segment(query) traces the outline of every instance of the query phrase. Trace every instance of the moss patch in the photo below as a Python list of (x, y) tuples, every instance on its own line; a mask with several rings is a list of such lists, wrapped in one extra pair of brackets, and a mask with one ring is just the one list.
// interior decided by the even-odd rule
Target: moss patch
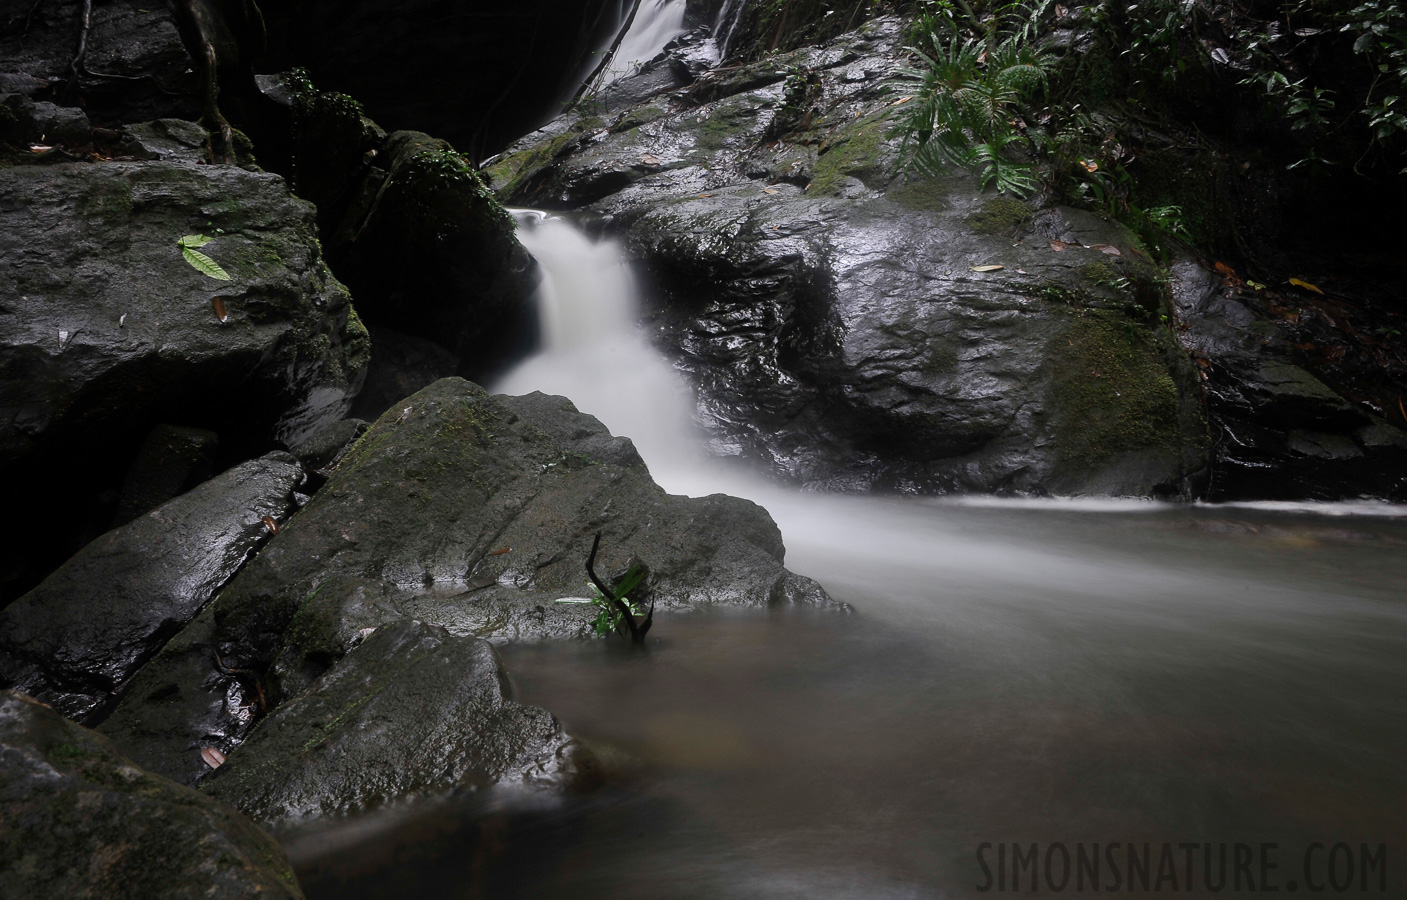
[(1176, 451), (1180, 444), (1178, 389), (1158, 350), (1155, 335), (1118, 313), (1089, 310), (1073, 315), (1070, 327), (1053, 344), (1049, 361), (1054, 371), (1048, 395), (1063, 461), (1086, 469), (1095, 467), (1123, 452), (1164, 447)]
[(1011, 197), (1000, 196), (987, 200), (979, 211), (967, 217), (966, 222), (974, 232), (987, 235), (1010, 234), (1028, 223), (1034, 215), (1034, 211), (1024, 203)]
[(923, 179), (908, 182), (900, 186), (891, 189), (885, 194), (888, 199), (908, 209), (919, 211), (935, 211), (947, 208), (952, 189), (945, 179)]
[(844, 128), (830, 138), (819, 156), (808, 192), (821, 195), (833, 195), (840, 187), (846, 177), (857, 177), (864, 181), (866, 176), (873, 177), (879, 164), (886, 129), (885, 112), (871, 114)]

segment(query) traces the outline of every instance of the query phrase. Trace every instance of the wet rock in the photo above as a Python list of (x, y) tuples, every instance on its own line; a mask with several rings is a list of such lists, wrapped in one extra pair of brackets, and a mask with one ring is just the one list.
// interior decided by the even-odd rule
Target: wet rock
[[(22, 542), (12, 549), (53, 566), (78, 548), (65, 543), (70, 524), (104, 488), (116, 487), (147, 430), (162, 420), (215, 430), (253, 456), (267, 449), (275, 437), (290, 441), (321, 423), (343, 418), (365, 373), (367, 336), (351, 306), (348, 293), (323, 264), (308, 205), (292, 197), (279, 177), (237, 168), (162, 161), (6, 167), (0, 173), (0, 474), (12, 481), (24, 472), (14, 503), (40, 517), (39, 547)], [(176, 239), (197, 232), (213, 239), (200, 250), (222, 265), (234, 280), (219, 282), (200, 273), (184, 260)]]
[(219, 442), (218, 434), (208, 430), (159, 423), (148, 433), (124, 479), (113, 524), (123, 525), (209, 479), (214, 465), (214, 454)]
[(361, 812), (425, 793), (476, 789), (503, 782), (558, 787), (577, 778), (588, 758), (547, 711), (512, 702), (506, 674), (491, 644), (418, 622), (399, 621), (376, 628), (312, 686), (269, 716), (200, 787), (205, 793), (232, 804), (261, 822), (288, 824), (303, 818)]
[(361, 419), (349, 418), (323, 426), (289, 448), (289, 449), (309, 471), (320, 472), (333, 466), (365, 431), (370, 424)]
[[(1182, 323), (1177, 336), (1198, 361), (1211, 421), (1213, 453), (1208, 492), (1212, 500), (1267, 498), (1327, 500), (1365, 496), (1407, 500), (1407, 431), (1385, 420), (1391, 408), (1373, 403), (1373, 395), (1387, 385), (1387, 404), (1395, 393), (1391, 374), (1374, 371), (1347, 373), (1336, 361), (1353, 355), (1373, 360), (1372, 348), (1352, 345), (1366, 333), (1349, 324), (1358, 310), (1335, 310), (1334, 320), (1348, 327), (1315, 326), (1310, 316), (1298, 314), (1302, 302), (1273, 289), (1256, 290), (1208, 271), (1194, 260), (1180, 260), (1171, 267), (1174, 300)], [(1342, 393), (1321, 379), (1334, 373), (1345, 381)], [(1337, 347), (1337, 351), (1314, 363), (1315, 352)]]
[(123, 0), (93, 4), (84, 70), (70, 87), (70, 64), (77, 42), (82, 3), (75, 0), (48, 0), (7, 9), (0, 31), (0, 66), (6, 73), (0, 76), (0, 91), (14, 90), (36, 99), (86, 111), (96, 125), (109, 127), (167, 116), (194, 119), (200, 114), (195, 80), (186, 73), (193, 67), (165, 5)]
[(302, 893), (279, 844), (231, 807), (133, 766), (105, 738), (60, 717), (55, 711), (20, 693), (0, 691), (0, 887), (6, 898), (74, 897), (135, 898), (171, 897), (244, 898), (302, 898)]
[(0, 612), (0, 681), (50, 703), (72, 719), (91, 717), (119, 694), (129, 677), (208, 602), (270, 534), (264, 520), (281, 521), (292, 510), (291, 494), (302, 478), (302, 470), (290, 456), (274, 454), (236, 467), (88, 545), (34, 589)]
[(411, 619), (448, 629), (451, 634), (501, 640), (589, 636), (593, 612), (587, 606), (554, 602), (588, 593), (583, 564), (596, 530), (603, 533), (597, 571), (614, 574), (636, 559), (650, 566), (650, 594), (661, 611), (710, 603), (836, 607), (819, 586), (784, 569), (781, 534), (764, 510), (747, 501), (720, 495), (696, 499), (668, 496), (652, 482), (634, 447), (561, 399), (537, 394), (521, 398), (491, 397), (469, 382), (447, 378), (414, 395), (381, 418), (338, 465), (328, 482), (202, 615), (141, 671), (103, 730), (142, 764), (187, 783), (201, 775), (199, 747), (213, 741), (229, 752), (245, 737), (261, 704), (276, 709), (334, 668), (364, 630)]
[(127, 125), (123, 128), (123, 148), (126, 153), (139, 159), (154, 160), (162, 159), (195, 162), (203, 161), (209, 153), (209, 134), (197, 123), (179, 119), (168, 118)]
[(32, 100), (21, 94), (0, 94), (0, 142), (6, 142), (16, 147), (26, 147), (31, 143), (50, 145), (61, 144), (75, 146), (85, 144), (91, 139), (92, 129), (87, 117), (80, 108), (60, 106), (50, 102)]
[(750, 458), (789, 480), (828, 489), (1187, 496), (1206, 465), (1205, 427), (1196, 376), (1169, 328), (1167, 300), (1145, 247), (1123, 227), (1077, 209), (1038, 209), (1013, 198), (985, 195), (970, 175), (910, 179), (901, 169), (886, 85), (900, 63), (901, 27), (884, 18), (831, 43), (724, 69), (606, 117), (588, 111), (562, 118), (513, 147), (487, 171), (509, 202), (588, 211), (624, 241), (651, 282), (651, 323), (698, 391), (700, 419), (717, 454)]

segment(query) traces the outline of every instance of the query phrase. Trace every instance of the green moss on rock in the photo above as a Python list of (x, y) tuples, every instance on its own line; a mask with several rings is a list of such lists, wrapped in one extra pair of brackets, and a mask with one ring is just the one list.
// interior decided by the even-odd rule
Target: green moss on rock
[(985, 201), (980, 210), (967, 217), (967, 222), (974, 232), (987, 235), (1010, 234), (1023, 226), (1033, 218), (1034, 212), (1028, 205), (1012, 197), (999, 196)]
[(1090, 310), (1072, 316), (1070, 327), (1054, 343), (1049, 361), (1054, 371), (1048, 398), (1064, 463), (1090, 470), (1124, 452), (1160, 448), (1177, 451), (1181, 443), (1178, 388), (1161, 356), (1155, 339), (1148, 330), (1118, 313)]
[(820, 195), (831, 195), (837, 192), (846, 177), (873, 178), (880, 165), (884, 139), (887, 130), (884, 112), (869, 115), (841, 129), (830, 138), (818, 158), (808, 192)]

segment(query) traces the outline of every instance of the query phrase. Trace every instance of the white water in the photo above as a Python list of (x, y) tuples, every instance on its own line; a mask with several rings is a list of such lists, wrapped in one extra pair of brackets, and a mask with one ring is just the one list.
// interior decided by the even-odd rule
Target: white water
[(496, 393), (521, 394), (537, 391), (570, 397), (578, 408), (599, 418), (614, 434), (630, 436), (660, 484), (675, 493), (689, 493), (697, 470), (705, 463), (700, 437), (689, 416), (693, 398), (683, 380), (650, 345), (637, 325), (638, 301), (632, 276), (614, 243), (593, 243), (581, 231), (560, 218), (534, 211), (516, 211), (519, 239), (538, 261), (543, 275), (538, 297), (542, 349), (490, 386)]
[(632, 74), (661, 51), (667, 43), (684, 32), (685, 0), (642, 0), (629, 30), (623, 37), (611, 62), (600, 83), (605, 85)]

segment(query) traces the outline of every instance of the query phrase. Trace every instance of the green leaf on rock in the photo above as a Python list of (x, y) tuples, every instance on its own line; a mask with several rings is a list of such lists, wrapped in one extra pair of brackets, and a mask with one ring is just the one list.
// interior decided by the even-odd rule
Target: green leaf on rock
[(214, 279), (225, 281), (232, 281), (231, 276), (210, 257), (186, 245), (182, 245), (182, 254), (188, 263), (203, 274)]

